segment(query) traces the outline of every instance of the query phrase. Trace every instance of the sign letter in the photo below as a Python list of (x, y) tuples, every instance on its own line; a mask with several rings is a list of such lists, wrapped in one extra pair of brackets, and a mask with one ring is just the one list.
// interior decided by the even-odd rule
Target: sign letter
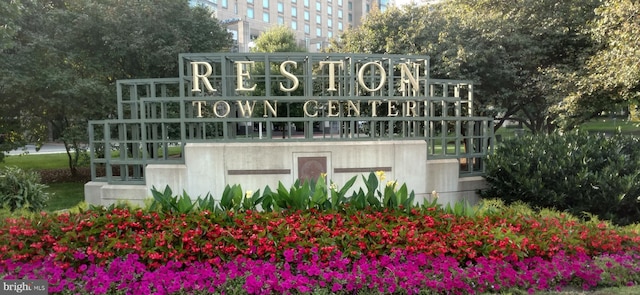
[(290, 88), (286, 88), (281, 81), (279, 85), (280, 89), (281, 90), (287, 92), (291, 92), (297, 89), (299, 85), (299, 81), (297, 77), (291, 73), (287, 71), (286, 66), (291, 65), (295, 70), (297, 67), (297, 63), (293, 61), (284, 61), (280, 66), (280, 71), (283, 76), (293, 81), (293, 86)]
[(413, 76), (407, 64), (408, 63), (402, 63), (401, 65), (400, 63), (401, 71), (401, 92), (405, 92), (406, 90), (405, 85), (410, 83), (414, 91), (419, 91), (419, 85), (418, 83), (419, 73), (418, 71), (419, 65), (414, 63), (413, 66), (416, 76), (416, 77)]
[[(386, 81), (386, 72), (383, 67), (379, 63), (375, 62), (369, 62), (360, 67), (360, 68), (358, 72), (358, 81), (361, 86), (366, 90), (370, 92), (374, 92), (380, 90)], [(366, 68), (371, 65), (374, 66), (378, 68), (380, 72), (380, 81), (379, 85), (375, 88), (369, 88), (366, 84), (365, 86), (364, 77), (364, 72)]]
[(320, 67), (319, 66), (320, 71), (322, 69), (324, 65), (329, 65), (329, 88), (326, 89), (329, 91), (336, 91), (335, 84), (335, 65), (339, 65), (339, 69), (343, 69), (343, 61), (321, 61), (320, 63), (319, 61)]
[[(213, 88), (208, 79), (212, 72), (212, 66), (207, 62), (191, 62), (192, 68), (192, 92), (200, 92), (200, 85), (199, 80), (203, 80), (202, 81), (205, 87), (209, 92), (213, 92), (217, 91)], [(200, 74), (200, 65), (204, 66), (206, 70), (204, 74)]]
[(243, 78), (245, 77), (250, 80), (250, 72), (244, 68), (243, 69), (243, 65), (248, 65), (252, 66), (256, 63), (253, 61), (236, 61), (235, 64), (236, 64), (237, 80), (237, 86), (236, 91), (254, 91), (256, 87), (255, 83), (252, 88), (245, 88)]

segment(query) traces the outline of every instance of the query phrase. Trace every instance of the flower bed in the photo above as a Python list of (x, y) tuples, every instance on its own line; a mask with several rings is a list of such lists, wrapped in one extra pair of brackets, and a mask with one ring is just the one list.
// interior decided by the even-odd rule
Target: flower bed
[[(202, 294), (216, 290), (241, 290), (250, 294), (320, 291), (347, 293), (356, 290), (368, 290), (372, 292), (414, 294), (421, 290), (454, 294), (496, 291), (514, 288), (540, 290), (573, 285), (585, 288), (637, 282), (640, 237), (632, 231), (600, 222), (582, 222), (562, 214), (544, 214), (520, 213), (508, 208), (471, 217), (457, 216), (436, 208), (416, 208), (412, 210), (357, 210), (330, 211), (307, 210), (292, 212), (230, 212), (222, 216), (205, 211), (188, 214), (172, 214), (139, 209), (113, 208), (55, 215), (44, 214), (34, 218), (7, 219), (0, 227), (0, 278), (43, 278), (49, 281), (54, 292), (77, 289), (87, 293), (152, 294)], [(620, 271), (611, 277), (611, 268)]]
[(133, 254), (123, 259), (117, 258), (106, 265), (82, 264), (65, 270), (51, 259), (38, 260), (27, 263), (8, 261), (0, 262), (0, 272), (8, 274), (5, 279), (22, 278), (47, 278), (50, 283), (50, 292), (65, 292), (89, 294), (187, 294), (243, 291), (250, 294), (265, 294), (308, 293), (314, 290), (350, 294), (356, 291), (388, 294), (396, 292), (404, 294), (416, 294), (425, 290), (447, 294), (471, 294), (506, 291), (514, 288), (531, 292), (538, 290), (560, 289), (570, 284), (588, 289), (603, 283), (603, 278), (611, 284), (619, 279), (613, 274), (607, 273), (612, 267), (623, 273), (639, 273), (639, 255), (603, 255), (593, 258), (582, 254), (570, 255), (560, 252), (547, 261), (538, 257), (521, 260), (496, 260), (484, 258), (461, 265), (455, 258), (443, 256), (435, 257), (423, 254), (408, 254), (399, 252), (374, 258), (363, 257), (353, 260), (336, 253), (331, 260), (322, 262), (316, 253), (307, 261), (291, 250), (284, 261), (257, 260), (240, 257), (228, 262), (211, 263), (197, 262), (188, 263), (170, 262), (155, 269), (150, 269)]

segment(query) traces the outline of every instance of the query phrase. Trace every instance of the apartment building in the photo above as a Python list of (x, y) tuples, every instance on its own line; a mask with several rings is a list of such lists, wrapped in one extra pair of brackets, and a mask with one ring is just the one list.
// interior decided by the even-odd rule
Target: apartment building
[(358, 26), (366, 15), (374, 9), (386, 10), (389, 0), (238, 0), (190, 0), (190, 6), (200, 5), (207, 7), (213, 11), (213, 15), (232, 33), (237, 45), (237, 52), (248, 52), (253, 45), (252, 41), (272, 26), (281, 25), (291, 28), (296, 35), (299, 45), (307, 48), (309, 52), (317, 52), (328, 45), (331, 38), (338, 37), (346, 28)]

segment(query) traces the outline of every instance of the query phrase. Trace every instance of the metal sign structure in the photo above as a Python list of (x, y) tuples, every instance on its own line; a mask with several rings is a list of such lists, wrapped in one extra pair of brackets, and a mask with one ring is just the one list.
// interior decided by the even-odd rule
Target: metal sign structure
[(456, 158), (460, 160), (462, 176), (483, 174), (483, 158), (492, 150), (493, 118), (474, 116), (473, 85), (472, 81), (433, 79), (429, 77), (429, 56), (297, 53), (205, 53), (201, 54), (180, 54), (179, 78), (122, 80), (117, 82), (117, 118), (89, 122), (92, 180), (113, 183), (144, 184), (144, 166), (151, 164), (169, 164), (184, 163), (184, 152), (171, 154), (169, 150), (182, 149), (187, 143), (210, 142), (245, 142), (252, 145), (272, 141), (426, 140), (428, 147), (426, 151), (428, 159)]

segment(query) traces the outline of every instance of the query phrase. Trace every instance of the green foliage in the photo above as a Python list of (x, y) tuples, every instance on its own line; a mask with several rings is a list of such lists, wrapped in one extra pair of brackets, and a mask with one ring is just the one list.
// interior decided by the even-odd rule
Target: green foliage
[(156, 186), (152, 187), (152, 194), (154, 201), (150, 207), (151, 210), (155, 210), (174, 213), (184, 214), (192, 212), (196, 204), (202, 201), (193, 202), (189, 196), (185, 192), (180, 196), (174, 196), (172, 191), (168, 184), (162, 192), (158, 191), (155, 187)]
[(296, 35), (292, 30), (284, 26), (275, 26), (261, 34), (255, 41), (255, 47), (250, 50), (256, 52), (306, 52), (305, 48), (298, 45), (296, 41)]
[(617, 134), (611, 137), (577, 131), (568, 133), (556, 133), (546, 136), (527, 136), (510, 139), (503, 142), (494, 155), (488, 156), (486, 178), (491, 188), (483, 192), (483, 197), (499, 198), (508, 203), (520, 201), (536, 207), (544, 207), (567, 211), (580, 217), (585, 211), (618, 224), (627, 224), (640, 221), (640, 151), (637, 147), (640, 143), (637, 138)]
[[(169, 213), (188, 213), (198, 210), (205, 210), (218, 214), (225, 214), (229, 212), (240, 212), (252, 210), (262, 210), (268, 212), (296, 211), (309, 209), (338, 211), (347, 209), (352, 210), (362, 210), (371, 208), (377, 210), (387, 209), (410, 210), (418, 206), (414, 204), (415, 192), (409, 191), (405, 183), (398, 188), (398, 184), (394, 181), (388, 182), (386, 186), (380, 187), (380, 180), (384, 180), (384, 173), (380, 171), (375, 173), (371, 172), (367, 177), (362, 176), (366, 191), (361, 188), (347, 197), (347, 194), (357, 180), (357, 176), (351, 177), (340, 190), (332, 181), (329, 187), (324, 176), (312, 181), (296, 181), (288, 190), (281, 181), (274, 192), (267, 185), (262, 192), (243, 191), (240, 185), (227, 185), (221, 195), (218, 202), (210, 193), (203, 198), (199, 197), (193, 200), (184, 191), (182, 195), (174, 195), (169, 186), (160, 191), (153, 187), (152, 192), (153, 201), (148, 208), (153, 211), (161, 211)], [(435, 198), (431, 203), (427, 203), (423, 208), (437, 207)]]
[(452, 207), (450, 203), (449, 203), (443, 208), (444, 212), (460, 217), (469, 217), (471, 218), (476, 216), (480, 210), (469, 203), (469, 202), (465, 200), (466, 201), (460, 202), (456, 202)]
[(366, 192), (361, 188), (356, 192), (353, 193), (351, 197), (346, 200), (350, 207), (357, 210), (362, 210), (369, 207), (377, 209), (387, 208), (390, 209), (402, 209), (409, 210), (415, 207), (414, 204), (415, 194), (413, 191), (409, 192), (405, 184), (402, 184), (399, 189), (397, 188), (398, 184), (396, 181), (390, 181), (381, 189), (379, 181), (383, 181), (385, 178), (383, 171), (379, 171), (375, 173), (371, 172), (368, 177), (362, 176), (362, 179), (365, 184)]
[(496, 116), (499, 127), (506, 120), (519, 121), (535, 133), (554, 128), (553, 121), (558, 115), (552, 107), (557, 105), (567, 93), (576, 88), (570, 79), (583, 68), (585, 60), (594, 49), (593, 43), (588, 34), (582, 34), (587, 24), (595, 18), (594, 10), (601, 2), (597, 0), (569, 0), (560, 2), (553, 0), (531, 1), (483, 0), (474, 1), (461, 0), (442, 1), (436, 7), (425, 5), (418, 7), (390, 8), (383, 12), (374, 11), (357, 27), (347, 30), (332, 47), (335, 51), (346, 52), (404, 54), (426, 54), (431, 56), (432, 77), (474, 80), (474, 101), (483, 115)]
[(126, 2), (113, 0), (97, 1), (84, 0), (70, 1), (57, 1), (36, 0), (32, 1), (14, 1), (0, 5), (0, 18), (4, 20), (0, 27), (10, 27), (7, 35), (0, 29), (0, 97), (7, 98), (0, 101), (0, 133), (8, 134), (6, 144), (0, 144), (0, 151), (5, 151), (28, 142), (40, 144), (52, 134), (54, 139), (62, 141), (68, 149), (68, 165), (72, 173), (81, 161), (83, 143), (87, 142), (87, 121), (94, 119), (102, 119), (116, 113), (115, 81), (121, 79), (175, 76), (178, 70), (178, 54), (186, 52), (210, 52), (229, 48), (231, 44), (230, 35), (207, 10), (199, 7), (190, 8), (186, 1), (161, 0), (149, 0)]
[(638, 90), (640, 86), (640, 69), (637, 62), (640, 58), (640, 53), (637, 49), (640, 45), (640, 41), (637, 37), (640, 33), (640, 20), (637, 16), (640, 9), (640, 2), (629, 0), (605, 0), (595, 11), (596, 17), (585, 31), (585, 35), (590, 35), (596, 44), (596, 51), (587, 59), (585, 68), (579, 76), (568, 78), (573, 91), (564, 100), (561, 106), (567, 118), (586, 117), (592, 116), (600, 110), (620, 102), (624, 104), (633, 103), (637, 104), (640, 98)]
[(41, 184), (39, 176), (36, 172), (30, 171), (26, 171), (16, 167), (5, 167), (0, 169), (0, 206), (7, 206), (11, 212), (23, 208), (36, 212), (43, 210), (49, 197), (45, 191), (46, 185)]

